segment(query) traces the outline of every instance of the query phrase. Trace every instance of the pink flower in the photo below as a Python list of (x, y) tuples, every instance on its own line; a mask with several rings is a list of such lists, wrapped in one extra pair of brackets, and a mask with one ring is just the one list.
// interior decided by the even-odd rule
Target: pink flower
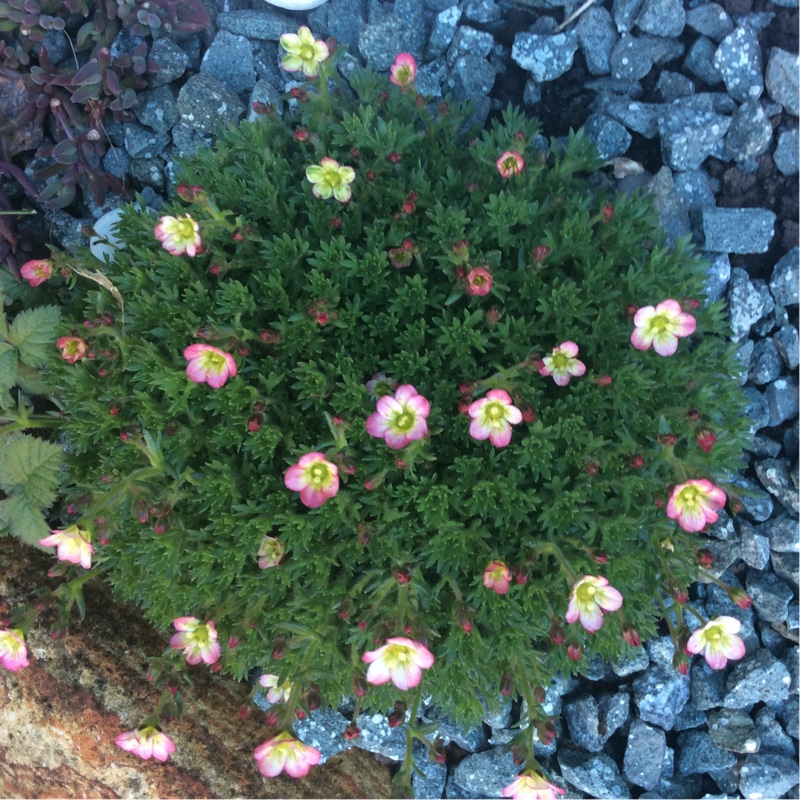
[(27, 658), (27, 650), (24, 639), (24, 635), (22, 631), (18, 629), (5, 629), (0, 631), (0, 666), (9, 671), (16, 672), (29, 665)]
[(275, 537), (265, 535), (261, 543), (258, 553), (258, 565), (261, 570), (277, 566), (281, 561), (285, 552), (285, 546)]
[(22, 277), (29, 281), (31, 287), (36, 287), (50, 278), (53, 273), (53, 263), (49, 260), (31, 260), (22, 265), (20, 272)]
[(539, 374), (546, 377), (552, 375), (557, 386), (566, 386), (572, 377), (578, 377), (584, 375), (586, 370), (585, 364), (576, 358), (579, 350), (578, 346), (572, 341), (567, 341), (553, 349), (549, 356), (544, 357), (543, 366), (539, 370)]
[(39, 544), (44, 547), (57, 546), (57, 556), (59, 560), (81, 565), (85, 569), (90, 569), (92, 556), (94, 550), (90, 541), (92, 533), (73, 524), (62, 530), (51, 530), (51, 535), (39, 540)]
[(296, 465), (289, 468), (285, 473), (284, 482), (288, 489), (300, 492), (300, 501), (309, 508), (318, 508), (338, 493), (339, 487), (338, 467), (326, 460), (323, 453), (313, 452), (301, 457)]
[(175, 751), (175, 746), (168, 736), (152, 726), (148, 726), (133, 730), (123, 733), (116, 737), (115, 744), (125, 750), (134, 753), (146, 761), (152, 757), (161, 762), (165, 762), (171, 753)]
[(222, 387), (228, 379), (234, 377), (237, 373), (237, 367), (232, 355), (218, 348), (205, 344), (194, 344), (185, 348), (183, 355), (189, 362), (186, 368), (186, 373), (190, 380), (196, 383), (206, 382), (214, 389)]
[(483, 574), (483, 584), (487, 589), (491, 589), (498, 594), (503, 595), (507, 593), (510, 584), (511, 572), (507, 565), (503, 562), (494, 560), (488, 565)]
[(162, 247), (172, 255), (178, 256), (184, 254), (193, 257), (197, 254), (201, 246), (201, 239), (197, 222), (187, 213), (184, 217), (162, 216), (154, 229), (154, 235), (162, 243)]
[(58, 339), (56, 345), (61, 351), (62, 359), (71, 364), (73, 364), (85, 357), (87, 347), (85, 341), (79, 337), (69, 336), (65, 336)]
[(209, 665), (213, 664), (219, 659), (221, 652), (220, 646), (217, 641), (218, 635), (213, 620), (202, 624), (196, 617), (181, 617), (174, 620), (173, 624), (178, 632), (171, 637), (170, 644), (173, 649), (184, 651), (187, 663), (191, 665), (196, 665), (202, 661)]
[(254, 754), (260, 773), (267, 777), (275, 777), (285, 770), (292, 777), (303, 777), (307, 775), (311, 766), (318, 764), (321, 758), (321, 753), (315, 748), (306, 745), (288, 732), (283, 731), (255, 748)]
[(387, 377), (382, 373), (378, 372), (373, 374), (372, 379), (366, 383), (366, 388), (372, 397), (384, 394), (388, 394), (395, 391), (399, 385), (397, 381)]
[(728, 659), (735, 660), (741, 659), (745, 655), (746, 649), (743, 640), (737, 635), (742, 625), (738, 619), (727, 616), (719, 616), (693, 632), (688, 641), (686, 647), (689, 653), (696, 654), (703, 654), (709, 666), (713, 669), (721, 669), (726, 666)]
[(491, 273), (487, 268), (481, 267), (475, 267), (469, 273), (466, 278), (466, 290), (468, 294), (475, 296), (484, 296), (488, 294), (492, 287), (492, 277)]
[(712, 524), (718, 520), (718, 511), (725, 506), (726, 496), (724, 491), (707, 480), (700, 480), (689, 480), (685, 483), (674, 487), (667, 505), (666, 515), (671, 519), (675, 519), (684, 530), (691, 532), (701, 531), (708, 524)]
[(428, 431), (427, 418), (430, 412), (430, 405), (428, 400), (417, 392), (414, 386), (405, 384), (398, 387), (393, 397), (385, 394), (378, 400), (375, 412), (366, 419), (366, 430), (372, 437), (383, 438), (391, 449), (401, 449), (411, 442), (425, 437)]
[(659, 303), (656, 307), (648, 306), (638, 309), (634, 317), (635, 328), (629, 340), (637, 350), (647, 350), (652, 346), (659, 356), (671, 356), (677, 351), (678, 338), (690, 336), (696, 329), (696, 319), (690, 314), (683, 312), (679, 303), (672, 298)]
[(510, 798), (514, 800), (556, 800), (557, 795), (565, 795), (565, 790), (549, 782), (539, 773), (533, 771), (520, 774), (516, 780), (502, 790), (503, 797)]
[(498, 159), (496, 163), (498, 171), (502, 177), (507, 178), (522, 172), (525, 163), (518, 151), (514, 150), (504, 152)]
[(279, 676), (271, 674), (262, 674), (259, 679), (259, 684), (268, 689), (267, 696), (268, 702), (273, 705), (285, 702), (288, 698), (293, 684), (288, 679), (279, 685)]
[(396, 57), (390, 69), (390, 82), (395, 85), (403, 89), (407, 89), (413, 85), (417, 71), (417, 63), (414, 57), (408, 53), (399, 53)]
[(589, 633), (594, 633), (603, 626), (603, 612), (616, 611), (622, 606), (623, 598), (619, 591), (610, 586), (606, 578), (585, 575), (582, 579), (575, 584), (572, 589), (566, 618), (567, 622), (574, 623), (580, 617), (581, 624)]
[(434, 657), (428, 649), (420, 643), (404, 637), (387, 638), (387, 643), (376, 650), (366, 652), (362, 657), (364, 662), (370, 664), (366, 677), (367, 681), (374, 685), (382, 685), (391, 681), (399, 689), (404, 691), (418, 685), (422, 676), (422, 670), (430, 668), (434, 662)]
[(507, 392), (495, 389), (487, 392), (486, 396), (470, 404), (467, 411), (472, 420), (470, 426), (469, 433), (475, 440), (484, 440), (488, 438), (495, 447), (504, 447), (509, 444), (511, 437), (511, 425), (519, 424), (522, 420), (522, 412), (512, 404), (511, 398)]

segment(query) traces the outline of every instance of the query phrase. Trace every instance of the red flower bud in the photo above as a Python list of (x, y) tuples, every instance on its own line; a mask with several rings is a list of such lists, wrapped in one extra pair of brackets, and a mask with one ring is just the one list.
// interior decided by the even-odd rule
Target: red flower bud
[(408, 464), (405, 460), (397, 458), (395, 461), (396, 466), (400, 469), (406, 469), (408, 468)]
[(342, 226), (342, 218), (338, 216), (331, 218), (330, 223), (331, 227), (335, 229), (340, 229)]
[(540, 685), (533, 686), (533, 695), (536, 700), (540, 705), (545, 703), (546, 698), (546, 691), (544, 687)]
[(753, 603), (752, 598), (742, 590), (736, 587), (728, 587), (727, 592), (729, 599), (739, 607), (746, 610), (752, 607)]
[(706, 568), (713, 566), (714, 562), (714, 554), (707, 548), (700, 548), (696, 555), (698, 563), (702, 566)]
[(527, 568), (523, 566), (517, 565), (512, 568), (512, 574), (515, 580), (518, 585), (525, 585), (527, 582), (529, 577), (528, 573)]
[(639, 469), (643, 467), (645, 462), (644, 457), (639, 454), (635, 454), (628, 459), (628, 466), (633, 469)]
[(246, 719), (250, 714), (251, 710), (250, 705), (244, 704), (240, 706), (238, 714), (240, 719)]
[(278, 717), (276, 712), (270, 710), (265, 716), (265, 724), (270, 727), (276, 726), (278, 721)]
[(296, 141), (301, 142), (305, 142), (309, 137), (309, 131), (303, 128), (299, 128), (293, 132), (294, 137)]
[(390, 728), (394, 728), (398, 727), (404, 723), (407, 709), (407, 705), (402, 701), (396, 701), (394, 707), (387, 717), (387, 721)]
[(590, 553), (591, 557), (596, 563), (601, 564), (606, 564), (608, 561), (608, 557), (606, 553), (602, 550), (598, 548), (593, 548)]
[(567, 648), (567, 654), (569, 659), (577, 662), (581, 660), (582, 651), (580, 644), (569, 644)]
[(400, 162), (402, 158), (400, 154), (393, 150), (387, 157), (390, 162), (396, 164)]
[(459, 404), (459, 413), (462, 415), (469, 416), (469, 406), (472, 404), (468, 401), (462, 400)]
[(554, 620), (551, 625), (549, 633), (550, 638), (553, 644), (559, 645), (563, 643), (565, 638), (563, 629), (560, 622), (558, 620)]
[(257, 412), (252, 414), (248, 420), (248, 430), (252, 433), (257, 432), (261, 427), (264, 421), (264, 416), (262, 412)]
[(239, 645), (240, 641), (239, 637), (234, 635), (230, 635), (228, 642), (228, 648), (231, 650), (235, 649)]
[(673, 447), (676, 441), (676, 437), (672, 434), (662, 434), (657, 437), (659, 442), (663, 445), (669, 447)]
[(367, 684), (364, 678), (358, 674), (354, 674), (352, 680), (352, 688), (353, 694), (357, 697), (364, 697), (368, 688)]
[(491, 325), (495, 324), (499, 321), (500, 317), (500, 313), (494, 308), (490, 308), (486, 313), (487, 322)]
[(702, 429), (697, 429), (695, 432), (696, 439), (698, 444), (703, 451), (707, 453), (710, 453), (714, 445), (718, 440), (713, 431), (707, 428)]
[(359, 150), (356, 148), (352, 148), (350, 152), (351, 157), (354, 159), (360, 159), (361, 155)]
[(415, 203), (408, 201), (404, 201), (402, 208), (403, 212), (408, 215), (413, 214), (416, 208)]
[(511, 695), (514, 690), (514, 680), (512, 676), (508, 673), (504, 673), (501, 678), (499, 690), (501, 695), (506, 696)]
[(470, 182), (467, 186), (467, 190), (471, 193), (479, 189), (480, 187), (479, 183), (474, 182)]
[(109, 414), (113, 416), (117, 416), (119, 415), (121, 410), (119, 406), (115, 404), (112, 404), (109, 408)]
[[(539, 739), (543, 745), (549, 745), (556, 739), (556, 730), (552, 722), (546, 720), (538, 723), (536, 727), (536, 731)], [(574, 660), (579, 660), (580, 656), (580, 651), (577, 659)]]
[(155, 535), (161, 535), (165, 533), (167, 529), (167, 525), (165, 521), (159, 520), (153, 525)]
[(680, 304), (683, 311), (693, 311), (699, 309), (700, 302), (695, 298), (682, 298)]
[(656, 498), (654, 502), (655, 502), (656, 507), (660, 509), (664, 506), (664, 500), (661, 498)]
[(513, 137), (517, 140), (524, 142), (526, 141), (526, 138), (524, 132), (520, 131), (516, 132)]
[(686, 591), (678, 588), (674, 590), (673, 595), (677, 603), (681, 605), (685, 605), (688, 601), (688, 595)]
[(360, 735), (361, 731), (359, 727), (355, 724), (351, 724), (344, 729), (343, 735), (346, 740), (350, 741), (356, 739)]
[(541, 265), (547, 257), (551, 253), (551, 249), (545, 245), (540, 245), (535, 247), (533, 251), (532, 256), (534, 262)]
[(605, 205), (601, 210), (602, 217), (604, 222), (608, 222), (612, 218), (614, 213), (614, 209), (612, 205)]
[(119, 437), (123, 442), (127, 442), (130, 438), (130, 432), (124, 430), (120, 432)]
[(323, 699), (319, 687), (315, 684), (311, 684), (306, 695), (306, 703), (309, 711), (316, 711), (322, 704)]
[(689, 664), (689, 660), (682, 652), (676, 652), (673, 657), (673, 667), (683, 675), (688, 674)]
[(630, 645), (634, 647), (639, 647), (641, 643), (640, 635), (637, 629), (625, 621), (622, 627), (622, 638)]
[(265, 104), (258, 101), (254, 101), (251, 105), (252, 110), (259, 115), (266, 115), (272, 112), (275, 108), (270, 104)]
[(584, 466), (584, 470), (586, 474), (592, 477), (596, 476), (599, 472), (599, 463), (595, 460), (591, 460), (586, 462)]
[(633, 318), (636, 314), (638, 310), (637, 305), (629, 304), (626, 308), (626, 317)]
[(610, 385), (612, 383), (612, 379), (610, 375), (604, 375), (594, 380), (597, 385), (602, 387)]
[(298, 708), (295, 711), (295, 715), (297, 719), (302, 721), (303, 720), (307, 718), (307, 714), (302, 709)]
[(265, 343), (270, 344), (276, 344), (282, 342), (282, 336), (279, 332), (270, 330), (265, 330), (260, 332), (260, 337)]
[(701, 415), (699, 410), (695, 408), (690, 408), (687, 412), (686, 416), (689, 420), (694, 421), (698, 421)]
[(368, 170), (366, 173), (366, 177), (368, 181), (374, 181), (376, 176), (376, 174), (373, 170)]

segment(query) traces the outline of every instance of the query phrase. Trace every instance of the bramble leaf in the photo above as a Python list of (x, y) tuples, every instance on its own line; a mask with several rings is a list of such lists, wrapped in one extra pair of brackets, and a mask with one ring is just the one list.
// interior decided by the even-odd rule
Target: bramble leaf
[(19, 357), (22, 362), (30, 366), (39, 367), (43, 366), (48, 360), (49, 351), (54, 345), (56, 338), (56, 328), (60, 320), (60, 309), (54, 306), (43, 306), (35, 309), (24, 310), (17, 315), (10, 327), (7, 338), (19, 351)]
[(24, 433), (15, 433), (5, 438), (0, 443), (0, 488), (8, 495), (23, 495), (29, 503), (38, 508), (44, 508), (50, 505), (55, 498), (63, 452), (60, 446)]
[(15, 536), (27, 544), (39, 547), (39, 539), (46, 537), (50, 534), (50, 529), (41, 511), (30, 504), (24, 496), (15, 495), (0, 502), (0, 535), (4, 534)]

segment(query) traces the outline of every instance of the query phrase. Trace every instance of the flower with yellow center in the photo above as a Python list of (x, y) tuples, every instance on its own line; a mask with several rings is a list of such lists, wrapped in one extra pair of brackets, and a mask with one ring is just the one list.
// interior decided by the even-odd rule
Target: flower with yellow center
[(315, 196), (321, 199), (327, 199), (332, 196), (342, 203), (347, 203), (353, 194), (350, 185), (355, 177), (355, 171), (350, 166), (342, 166), (335, 160), (324, 156), (318, 165), (311, 165), (306, 170), (306, 177), (313, 185), (312, 191)]
[(726, 496), (724, 491), (707, 480), (689, 480), (685, 483), (675, 486), (667, 505), (666, 514), (671, 519), (675, 519), (684, 530), (691, 532), (701, 531), (708, 524), (712, 524), (717, 521), (719, 516), (717, 511), (724, 507), (726, 500)]
[(586, 370), (585, 364), (577, 358), (579, 350), (578, 345), (571, 341), (567, 341), (554, 348), (550, 355), (543, 358), (543, 365), (539, 370), (540, 375), (547, 377), (551, 375), (558, 386), (566, 386), (572, 377), (578, 377), (584, 375)]
[(188, 214), (182, 217), (162, 216), (154, 229), (154, 235), (162, 243), (162, 247), (172, 255), (178, 256), (184, 254), (193, 257), (199, 252), (201, 245), (201, 240), (198, 223)]
[(678, 338), (691, 335), (696, 329), (696, 319), (690, 314), (683, 312), (679, 303), (673, 299), (668, 299), (655, 306), (648, 306), (638, 309), (634, 317), (635, 329), (629, 340), (637, 350), (648, 350), (652, 345), (657, 354), (665, 357), (673, 355), (677, 350)]
[(281, 60), (281, 65), (284, 70), (291, 72), (302, 70), (306, 77), (314, 77), (318, 75), (320, 70), (320, 64), (329, 57), (329, 49), (325, 42), (319, 40), (315, 40), (308, 26), (301, 26), (296, 34), (283, 34), (280, 38), (280, 44), (288, 54)]
[(738, 619), (727, 616), (719, 616), (693, 632), (688, 641), (686, 647), (689, 653), (696, 654), (703, 653), (708, 664), (713, 669), (721, 669), (726, 666), (728, 659), (735, 660), (741, 659), (745, 655), (746, 649), (743, 640), (737, 635), (742, 627)]
[(306, 454), (299, 459), (298, 463), (289, 468), (285, 473), (284, 482), (287, 488), (300, 493), (300, 501), (309, 508), (317, 508), (336, 495), (339, 489), (338, 468), (332, 463), (326, 460), (323, 453), (314, 452)]
[(429, 669), (434, 664), (434, 657), (423, 644), (403, 637), (388, 638), (386, 644), (374, 651), (367, 651), (362, 658), (364, 662), (370, 664), (366, 677), (368, 682), (374, 685), (382, 685), (391, 681), (399, 689), (404, 691), (418, 685), (421, 679), (423, 669)]
[(621, 607), (623, 600), (621, 593), (616, 589), (610, 586), (606, 578), (585, 575), (581, 580), (574, 584), (571, 593), (566, 619), (568, 623), (573, 623), (580, 618), (581, 625), (588, 631), (593, 634), (603, 626), (603, 611), (616, 611)]

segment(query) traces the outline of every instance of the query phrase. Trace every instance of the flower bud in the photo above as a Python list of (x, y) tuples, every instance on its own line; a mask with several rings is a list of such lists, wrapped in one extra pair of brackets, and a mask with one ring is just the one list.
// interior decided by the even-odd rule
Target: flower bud
[(551, 625), (549, 633), (550, 638), (553, 644), (559, 645), (564, 642), (565, 637), (562, 625), (559, 620), (554, 620)]
[(608, 222), (612, 218), (614, 213), (614, 209), (612, 205), (605, 205), (601, 210), (601, 214), (604, 222)]
[(710, 453), (714, 445), (718, 440), (714, 432), (707, 428), (695, 430), (696, 440), (701, 449), (706, 453)]
[(557, 733), (553, 724), (549, 719), (544, 721), (540, 721), (536, 726), (536, 733), (541, 743), (546, 746), (552, 743), (556, 738)]
[(330, 220), (330, 224), (332, 228), (336, 229), (340, 229), (342, 226), (342, 217), (336, 216)]
[(396, 164), (401, 161), (402, 157), (398, 152), (392, 151), (387, 157), (390, 163)]
[(298, 708), (295, 711), (295, 715), (298, 720), (304, 720), (307, 718), (307, 714), (302, 709)]
[(639, 469), (643, 467), (645, 462), (644, 457), (639, 454), (635, 454), (629, 458), (627, 463), (630, 468), (635, 469)]
[(244, 704), (240, 706), (238, 714), (240, 719), (245, 719), (250, 715), (251, 709), (248, 704)]
[(491, 325), (495, 325), (500, 319), (500, 314), (498, 310), (494, 308), (490, 308), (486, 313), (487, 322)]
[(633, 318), (636, 314), (638, 310), (637, 305), (629, 304), (626, 308), (626, 316), (629, 318)]
[(610, 375), (605, 375), (595, 379), (596, 385), (603, 387), (611, 385), (612, 379)]
[(369, 170), (366, 172), (366, 176), (367, 180), (371, 182), (375, 180), (376, 176), (376, 174), (373, 170)]
[(523, 422), (532, 423), (535, 421), (535, 413), (532, 407), (528, 404), (525, 404), (520, 407)]
[(278, 637), (272, 651), (271, 656), (273, 659), (278, 660), (282, 659), (285, 654), (286, 644), (282, 637)]
[(519, 585), (524, 585), (527, 583), (529, 576), (527, 567), (520, 565), (515, 565), (511, 570), (513, 576), (518, 586)]
[(352, 688), (353, 694), (357, 697), (364, 697), (368, 687), (365, 679), (360, 675), (354, 673), (352, 680)]
[(676, 652), (674, 655), (672, 660), (673, 668), (680, 672), (680, 674), (685, 675), (688, 673), (689, 665), (689, 658), (681, 652)]
[(701, 548), (697, 551), (696, 556), (697, 560), (700, 565), (706, 568), (713, 566), (714, 562), (714, 554), (707, 548)]
[(727, 592), (729, 599), (739, 607), (743, 609), (748, 609), (752, 607), (753, 603), (752, 598), (745, 592), (737, 587), (732, 587), (727, 587)]
[(506, 697), (512, 694), (514, 690), (514, 681), (513, 676), (508, 673), (504, 673), (501, 677), (499, 691), (502, 696)]
[(687, 412), (686, 416), (689, 420), (694, 421), (698, 421), (701, 415), (699, 410), (695, 408), (690, 408)]
[(541, 265), (550, 254), (551, 250), (548, 246), (544, 245), (537, 245), (534, 249), (532, 253), (532, 257), (534, 262)]
[(589, 553), (591, 557), (596, 563), (601, 564), (606, 564), (608, 561), (608, 557), (606, 553), (602, 550), (598, 548), (592, 548)]
[(265, 343), (270, 344), (276, 344), (282, 342), (282, 336), (279, 332), (271, 330), (265, 330), (260, 332), (260, 337)]
[(240, 644), (240, 640), (238, 636), (232, 635), (228, 639), (228, 646), (229, 650), (233, 650)]
[(673, 591), (673, 596), (676, 602), (681, 605), (685, 605), (688, 601), (688, 595), (685, 590), (676, 587)]
[(344, 729), (343, 735), (346, 740), (351, 741), (359, 737), (361, 731), (359, 727), (355, 724), (351, 724)]
[(269, 711), (265, 716), (265, 724), (270, 727), (276, 726), (278, 722), (278, 714), (274, 711)]
[(252, 110), (258, 115), (263, 116), (272, 113), (274, 107), (270, 104), (265, 104), (258, 101), (254, 101), (251, 105)]
[(447, 757), (444, 744), (444, 740), (440, 737), (437, 737), (429, 749), (428, 758), (432, 763), (445, 764), (447, 760)]
[(299, 128), (293, 132), (294, 137), (296, 141), (301, 142), (305, 142), (309, 137), (309, 131), (303, 128)]
[(673, 447), (676, 441), (676, 437), (672, 434), (662, 434), (657, 437), (659, 442), (664, 446), (669, 447)]
[(260, 412), (256, 412), (249, 417), (248, 422), (248, 430), (252, 433), (257, 432), (261, 427), (264, 421), (264, 415)]
[(315, 711), (321, 707), (323, 699), (319, 687), (315, 684), (311, 684), (308, 689), (306, 696), (306, 703), (309, 711)]
[(457, 619), (459, 624), (461, 628), (465, 634), (470, 634), (473, 629), (473, 622), (464, 609), (460, 609), (457, 613)]
[(533, 686), (533, 695), (537, 702), (541, 705), (546, 701), (546, 692), (545, 688), (540, 685)]
[(622, 626), (622, 637), (630, 646), (639, 647), (641, 643), (640, 635), (637, 629), (625, 621)]
[(387, 717), (387, 721), (390, 728), (394, 728), (398, 727), (404, 723), (407, 709), (407, 705), (402, 701), (397, 701), (394, 706), (394, 708)]
[(416, 209), (416, 204), (410, 201), (405, 201), (402, 206), (402, 211), (407, 215), (413, 214)]
[(590, 460), (585, 463), (584, 468), (585, 473), (591, 477), (595, 476), (599, 473), (599, 469), (600, 465), (596, 460)]
[(569, 659), (577, 662), (581, 660), (582, 652), (581, 646), (578, 644), (569, 644), (567, 648), (567, 654)]
[(696, 298), (681, 298), (680, 304), (683, 311), (686, 312), (693, 311), (698, 309), (700, 304)]

